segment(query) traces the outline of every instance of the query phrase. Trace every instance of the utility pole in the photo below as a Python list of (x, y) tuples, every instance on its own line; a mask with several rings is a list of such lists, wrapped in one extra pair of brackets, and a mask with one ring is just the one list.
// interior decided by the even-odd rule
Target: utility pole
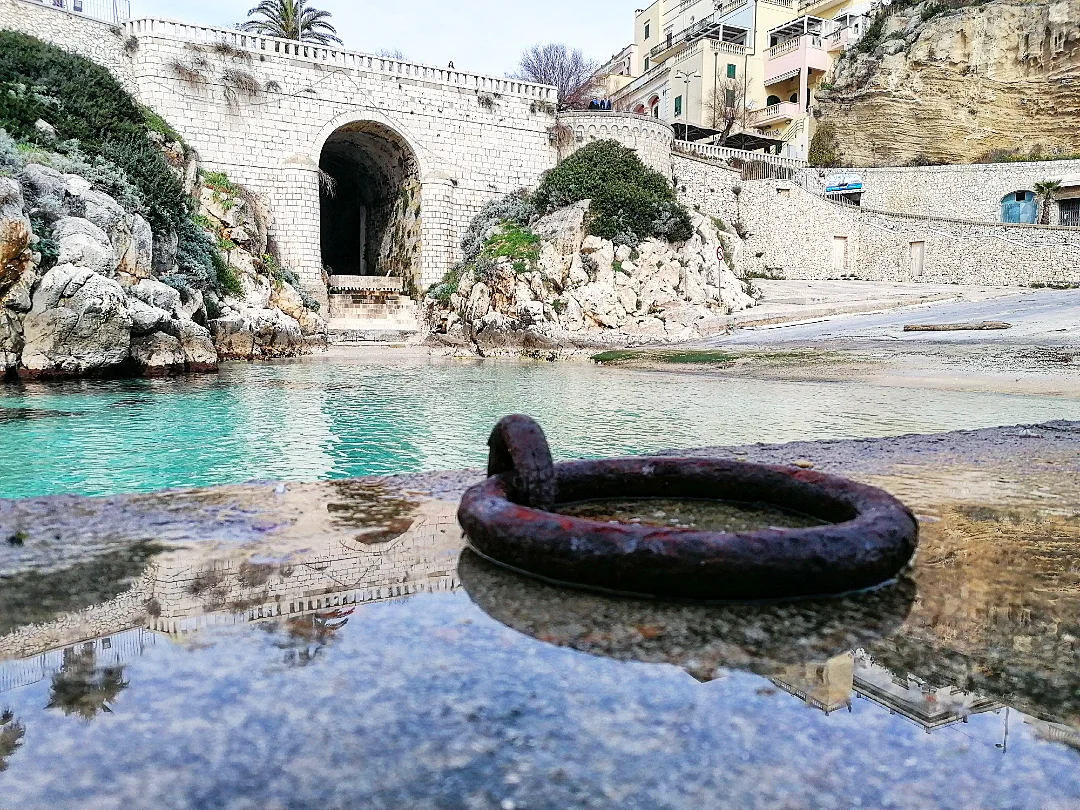
[(688, 134), (688, 124), (687, 124), (689, 105), (689, 87), (690, 81), (694, 78), (700, 78), (701, 74), (696, 71), (692, 72), (684, 71), (675, 71), (676, 78), (683, 77), (685, 87), (683, 98), (683, 107), (682, 112), (684, 119), (684, 141), (689, 141)]

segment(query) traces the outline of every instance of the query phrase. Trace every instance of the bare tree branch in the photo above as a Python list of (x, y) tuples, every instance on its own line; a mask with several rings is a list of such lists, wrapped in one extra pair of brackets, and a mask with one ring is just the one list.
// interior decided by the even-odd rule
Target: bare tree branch
[(586, 58), (580, 49), (571, 49), (560, 43), (550, 43), (546, 45), (534, 45), (523, 54), (517, 71), (511, 78), (555, 86), (558, 90), (560, 107), (579, 108), (586, 106), (598, 84), (595, 75), (599, 64)]
[(705, 121), (711, 128), (720, 131), (720, 146), (725, 143), (734, 129), (742, 123), (746, 108), (745, 83), (739, 79), (721, 78), (718, 70), (717, 75), (716, 90), (703, 104)]

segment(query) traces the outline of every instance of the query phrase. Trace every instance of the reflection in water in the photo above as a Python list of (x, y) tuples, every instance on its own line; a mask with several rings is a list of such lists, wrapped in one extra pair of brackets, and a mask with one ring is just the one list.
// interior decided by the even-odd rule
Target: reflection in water
[(914, 585), (907, 579), (877, 590), (833, 600), (773, 604), (707, 605), (623, 598), (554, 586), (508, 571), (466, 549), (459, 564), (460, 581), (474, 603), (494, 619), (522, 633), (552, 644), (621, 660), (678, 665), (699, 681), (709, 681), (726, 669), (739, 669), (770, 676), (806, 662), (821, 662), (895, 632), (905, 620), (915, 598)]
[(8, 768), (7, 759), (22, 745), (22, 740), (25, 735), (25, 727), (17, 721), (12, 711), (5, 709), (0, 712), (0, 773)]
[(275, 646), (284, 651), (283, 663), (290, 666), (306, 666), (315, 661), (324, 650), (338, 638), (338, 631), (347, 625), (354, 608), (325, 611), (282, 621), (275, 621), (262, 625), (262, 629), (275, 635)]
[(76, 714), (86, 720), (91, 720), (99, 714), (113, 712), (111, 705), (129, 684), (123, 677), (124, 668), (119, 666), (97, 667), (95, 646), (92, 642), (64, 649), (62, 669), (52, 677), (49, 702), (46, 708), (60, 710), (66, 715)]

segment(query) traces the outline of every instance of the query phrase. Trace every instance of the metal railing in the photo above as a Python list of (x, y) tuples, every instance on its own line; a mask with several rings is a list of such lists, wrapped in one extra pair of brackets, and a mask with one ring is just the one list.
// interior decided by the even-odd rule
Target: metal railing
[(106, 22), (116, 24), (129, 20), (131, 16), (131, 0), (23, 0), (37, 5), (78, 14)]
[(747, 5), (750, 0), (730, 0), (719, 7), (715, 14), (717, 19), (721, 19), (734, 11)]

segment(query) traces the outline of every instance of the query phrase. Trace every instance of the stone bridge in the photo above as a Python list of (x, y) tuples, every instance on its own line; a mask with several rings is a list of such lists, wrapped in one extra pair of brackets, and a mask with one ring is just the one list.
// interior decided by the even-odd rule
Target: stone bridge
[(164, 117), (197, 152), (204, 170), (219, 170), (259, 194), (271, 217), (270, 233), (284, 263), (296, 271), (310, 291), (325, 301), (328, 276), (392, 275), (403, 278), (406, 293), (437, 282), (460, 255), (460, 236), (485, 201), (534, 184), (568, 150), (556, 127), (574, 132), (570, 149), (597, 137), (614, 137), (642, 152), (642, 156), (670, 176), (671, 127), (661, 122), (616, 113), (601, 127), (558, 123), (556, 90), (552, 87), (228, 30), (153, 18), (110, 23), (31, 0), (0, 0), (0, 27), (19, 30), (81, 54), (109, 68), (140, 101)]

